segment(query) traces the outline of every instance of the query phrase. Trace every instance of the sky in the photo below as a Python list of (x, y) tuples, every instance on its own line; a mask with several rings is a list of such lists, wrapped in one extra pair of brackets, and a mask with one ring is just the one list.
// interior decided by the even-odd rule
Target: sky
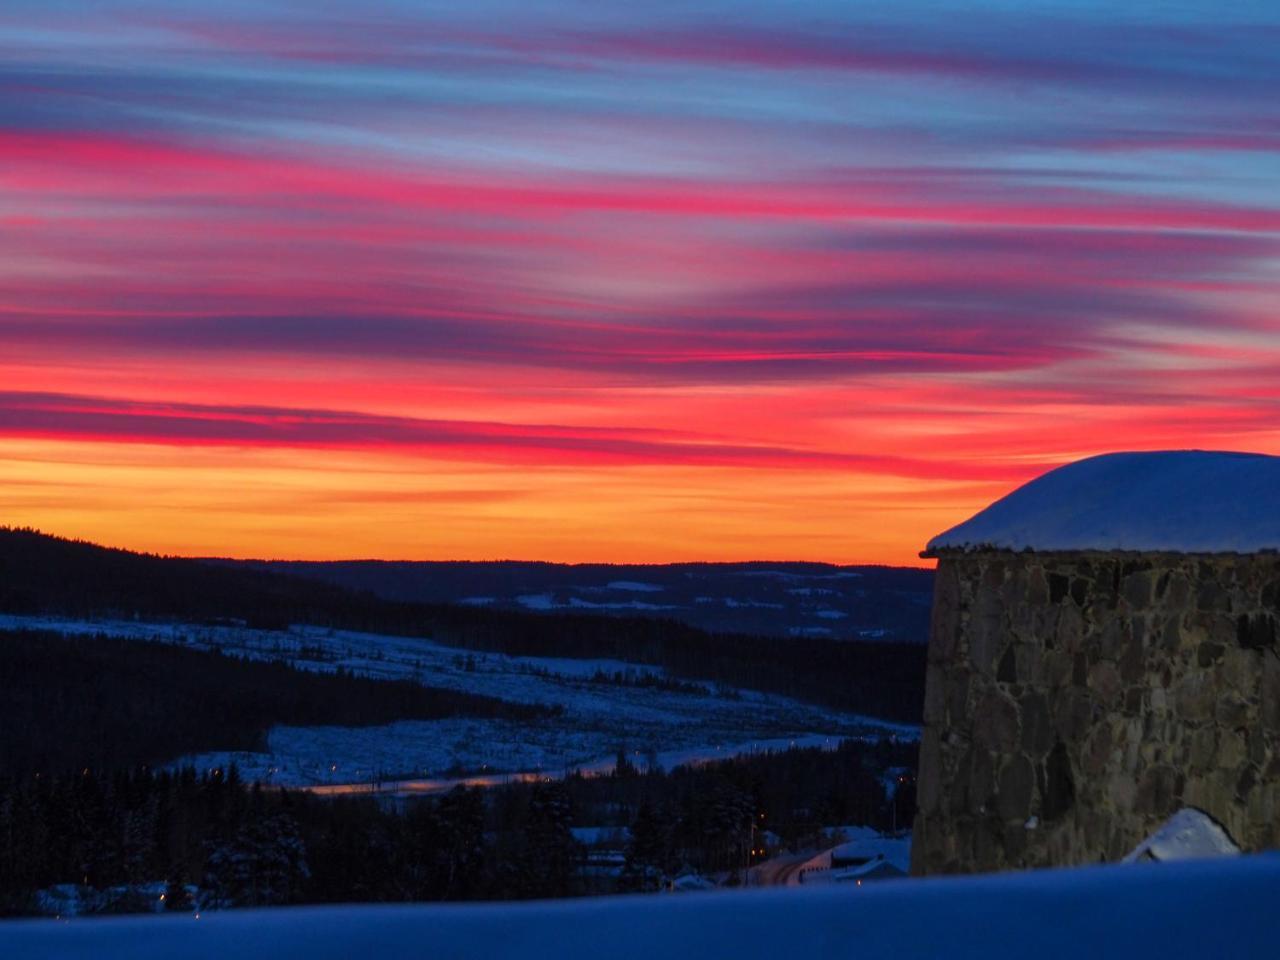
[(381, 0), (90, 2), (8, 0), (0, 9), (0, 522), (160, 553), (304, 558), (525, 559), (638, 562), (759, 558), (914, 564), (926, 540), (1050, 467), (1102, 451), (1183, 448), (1280, 451), (1280, 4), (1265, 2), (732, 2), (472, 0), (465, 4)]

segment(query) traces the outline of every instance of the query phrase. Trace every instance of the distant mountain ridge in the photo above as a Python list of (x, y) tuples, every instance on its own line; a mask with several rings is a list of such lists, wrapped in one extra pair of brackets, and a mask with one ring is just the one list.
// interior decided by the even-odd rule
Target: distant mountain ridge
[(770, 636), (925, 643), (933, 581), (932, 570), (875, 566), (844, 566), (807, 562), (680, 563), (666, 564), (564, 564), (524, 561), (217, 561), (228, 566), (246, 567), (320, 581), (399, 602), (460, 604), (494, 609), (570, 612), (587, 614), (662, 617), (717, 633), (741, 633)]
[[(922, 645), (799, 635), (780, 642), (777, 637), (692, 626), (669, 611), (607, 610), (616, 617), (572, 606), (558, 609), (555, 589), (543, 609), (530, 609), (528, 602), (507, 609), (494, 603), (450, 603), (386, 599), (367, 589), (347, 588), (284, 569), (260, 570), (261, 564), (153, 556), (55, 537), (30, 529), (0, 528), (0, 613), (95, 619), (129, 619), (244, 625), (254, 629), (277, 630), (296, 624), (427, 639), (460, 649), (528, 656), (617, 660), (660, 667), (670, 676), (780, 694), (800, 700), (905, 723), (916, 723), (922, 712), (926, 650)], [(654, 568), (607, 567), (606, 589), (634, 597), (657, 596)], [(749, 583), (777, 581), (776, 590), (804, 590), (787, 577), (809, 575), (772, 566), (774, 573), (764, 577), (740, 577)], [(740, 592), (728, 610), (777, 610)], [(830, 583), (859, 582), (857, 577), (840, 577)]]

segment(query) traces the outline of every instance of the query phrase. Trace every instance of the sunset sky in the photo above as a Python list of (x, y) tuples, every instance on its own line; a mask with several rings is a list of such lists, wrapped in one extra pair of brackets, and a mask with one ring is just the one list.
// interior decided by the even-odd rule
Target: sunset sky
[(1280, 3), (950, 2), (448, 2), (78, 2), (7, 0), (0, 8), (0, 522), (155, 552), (269, 557), (661, 561), (764, 558), (913, 564), (926, 540), (1049, 466), (1107, 450), (1192, 447), (1280, 452)]

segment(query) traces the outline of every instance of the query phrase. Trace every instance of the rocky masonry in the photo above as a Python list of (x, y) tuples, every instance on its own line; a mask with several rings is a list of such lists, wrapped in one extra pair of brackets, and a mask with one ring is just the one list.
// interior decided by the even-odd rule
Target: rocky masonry
[(1280, 845), (1280, 557), (1274, 553), (1202, 554), (1101, 551), (1028, 551), (933, 548), (938, 558), (912, 867), (915, 874), (989, 870), (1118, 860), (1175, 811), (1187, 805), (1207, 812), (1247, 851)]

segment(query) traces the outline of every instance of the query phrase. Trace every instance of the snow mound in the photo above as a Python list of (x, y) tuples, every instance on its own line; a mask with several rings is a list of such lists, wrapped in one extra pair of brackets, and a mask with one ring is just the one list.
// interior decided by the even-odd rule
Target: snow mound
[(802, 957), (996, 959), (1034, 956), (1038, 959), (1274, 957), (1280, 929), (1274, 898), (1280, 886), (1280, 855), (1266, 854), (1171, 864), (1033, 871), (989, 876), (665, 896), (655, 895), (516, 904), (330, 906), (202, 913), (201, 917), (171, 915), (0, 922), (0, 956), (7, 960), (85, 958), (100, 960), (212, 960), (296, 957), (319, 960), (355, 957), (430, 957), (442, 960), (575, 960), (582, 957), (633, 960), (730, 957), (745, 960)]
[(1112, 550), (1188, 553), (1249, 553), (1280, 550), (1280, 456), (1195, 450), (1108, 454), (1075, 462), (1042, 475), (927, 544), (926, 556), (949, 550), (1000, 549), (1019, 551)]
[(1201, 811), (1191, 808), (1184, 808), (1176, 813), (1154, 833), (1123, 859), (1125, 863), (1152, 861), (1162, 862), (1239, 855), (1240, 851), (1220, 825)]

